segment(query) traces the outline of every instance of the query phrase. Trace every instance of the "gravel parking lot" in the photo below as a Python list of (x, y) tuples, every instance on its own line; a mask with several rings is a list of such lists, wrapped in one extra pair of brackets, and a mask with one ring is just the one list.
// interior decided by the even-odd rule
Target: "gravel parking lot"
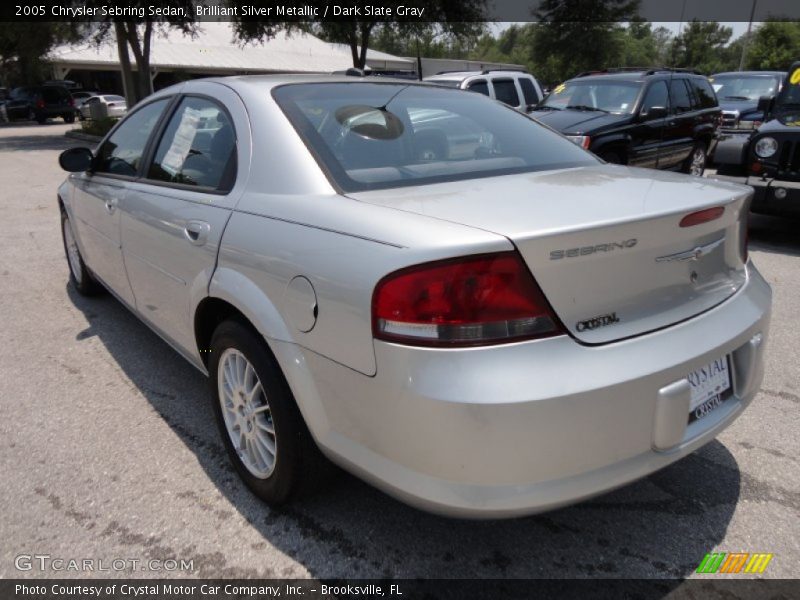
[(63, 137), (70, 126), (59, 124), (0, 126), (0, 300), (3, 359), (0, 365), (0, 528), (2, 577), (77, 575), (14, 568), (19, 554), (48, 554), (53, 557), (104, 559), (183, 559), (193, 562), (193, 570), (166, 573), (134, 572), (138, 576), (247, 577), (691, 577), (706, 552), (769, 552), (775, 555), (764, 577), (800, 576), (800, 346), (800, 222), (754, 216), (750, 237), (752, 258), (774, 288), (774, 312), (763, 389), (749, 410), (718, 439), (684, 460), (640, 482), (582, 504), (531, 518), (490, 522), (455, 521), (421, 513), (342, 473), (327, 492), (276, 511), (253, 497), (230, 468), (211, 415), (205, 379), (112, 297), (82, 299), (68, 285), (55, 193), (64, 174), (57, 165), (58, 152), (78, 142)]

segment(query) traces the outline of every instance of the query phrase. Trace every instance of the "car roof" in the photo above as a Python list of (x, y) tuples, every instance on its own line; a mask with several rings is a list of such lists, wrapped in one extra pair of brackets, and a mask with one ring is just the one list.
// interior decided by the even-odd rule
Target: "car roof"
[(734, 72), (725, 72), (715, 73), (709, 77), (730, 76), (766, 76), (772, 77), (776, 76), (785, 77), (787, 73), (784, 71), (738, 71)]
[(591, 72), (571, 78), (567, 81), (596, 81), (611, 80), (626, 81), (640, 83), (650, 80), (661, 78), (680, 77), (708, 79), (706, 76), (696, 72), (681, 70), (669, 70), (644, 69), (640, 70), (630, 70), (606, 72)]
[(469, 77), (489, 76), (500, 75), (504, 76), (517, 75), (532, 76), (528, 73), (520, 70), (508, 69), (503, 70), (499, 69), (491, 69), (480, 71), (460, 71), (444, 72), (424, 78), (425, 81), (446, 80), (456, 80), (465, 79)]
[(245, 75), (194, 79), (171, 86), (158, 91), (151, 97), (180, 93), (181, 89), (191, 90), (194, 85), (206, 83), (215, 83), (224, 85), (235, 90), (240, 90), (257, 88), (261, 90), (270, 90), (281, 85), (298, 84), (333, 83), (385, 85), (422, 86), (441, 89), (441, 86), (422, 81), (384, 77), (377, 78), (319, 74), (264, 74), (262, 75)]

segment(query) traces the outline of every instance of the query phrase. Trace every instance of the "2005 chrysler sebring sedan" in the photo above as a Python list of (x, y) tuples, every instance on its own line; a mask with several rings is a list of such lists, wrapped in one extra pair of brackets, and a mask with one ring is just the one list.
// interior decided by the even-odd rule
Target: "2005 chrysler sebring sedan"
[(208, 372), (219, 429), (236, 468), (253, 491), (268, 502), (282, 502), (317, 478), (325, 457), (402, 500), (424, 509), (455, 516), (494, 517), (528, 514), (583, 499), (647, 475), (708, 443), (743, 411), (759, 387), (771, 302), (771, 289), (747, 258), (746, 230), (750, 188), (676, 174), (609, 165), (526, 116), (478, 94), (404, 82), (280, 76), (190, 81), (148, 97), (114, 128), (93, 154), (87, 148), (66, 150), (59, 161), (71, 174), (57, 193), (72, 284), (86, 295), (106, 287), (202, 372)]

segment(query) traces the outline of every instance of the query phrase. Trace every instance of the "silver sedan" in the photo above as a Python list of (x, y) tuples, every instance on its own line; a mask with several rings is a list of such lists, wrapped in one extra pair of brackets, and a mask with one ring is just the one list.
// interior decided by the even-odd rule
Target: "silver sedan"
[(347, 78), (272, 76), (193, 81), (163, 90), (145, 100), (111, 131), (94, 154), (86, 148), (66, 150), (59, 162), (72, 173), (57, 193), (72, 286), (85, 295), (107, 289), (209, 378), (214, 412), (231, 460), (248, 486), (267, 502), (280, 503), (324, 480), (320, 475), (334, 462), (409, 504), (446, 515), (487, 518), (529, 514), (584, 499), (635, 480), (676, 461), (709, 442), (745, 410), (761, 383), (772, 292), (746, 254), (750, 188), (682, 175), (607, 164), (524, 115), (480, 95), (414, 83)]
[(92, 119), (92, 106), (101, 104), (105, 106), (107, 117), (118, 118), (124, 117), (127, 112), (127, 103), (124, 97), (117, 95), (97, 95), (88, 98), (81, 103), (79, 110), (81, 119)]

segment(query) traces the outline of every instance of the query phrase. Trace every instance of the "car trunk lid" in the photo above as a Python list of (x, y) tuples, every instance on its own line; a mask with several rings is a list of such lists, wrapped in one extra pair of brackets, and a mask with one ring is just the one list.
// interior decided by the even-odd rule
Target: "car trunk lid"
[[(599, 166), (354, 193), (354, 199), (471, 226), (506, 236), (515, 244), (559, 318), (574, 337), (588, 344), (599, 344), (631, 337), (681, 322), (717, 305), (736, 292), (746, 279), (742, 253), (750, 191), (741, 186), (664, 172), (613, 166)], [(723, 207), (716, 219), (683, 228), (680, 221), (689, 214), (713, 207)]]

